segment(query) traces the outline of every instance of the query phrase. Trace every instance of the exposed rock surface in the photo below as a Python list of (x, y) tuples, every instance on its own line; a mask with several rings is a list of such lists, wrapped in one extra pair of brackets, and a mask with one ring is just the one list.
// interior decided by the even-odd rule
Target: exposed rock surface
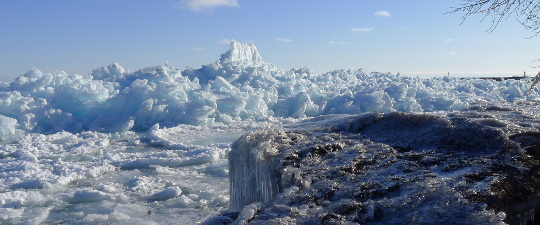
[(456, 113), (376, 113), (348, 116), (342, 115), (318, 117), (281, 129), (264, 129), (246, 134), (234, 143), (229, 157), (231, 188), (231, 211), (241, 211), (234, 223), (239, 224), (419, 224), (531, 224), (540, 206), (540, 163), (540, 137), (538, 116), (524, 109), (537, 106), (522, 106), (515, 107), (493, 106), (487, 107), (477, 106), (468, 111)]

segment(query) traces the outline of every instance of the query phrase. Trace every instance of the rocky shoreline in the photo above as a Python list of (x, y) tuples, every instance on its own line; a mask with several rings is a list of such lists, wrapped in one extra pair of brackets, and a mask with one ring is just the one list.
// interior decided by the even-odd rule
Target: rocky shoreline
[(476, 106), (467, 111), (448, 113), (372, 113), (357, 115), (335, 115), (319, 117), (279, 129), (264, 129), (246, 134), (236, 141), (229, 156), (231, 191), (231, 202), (230, 211), (239, 213), (229, 213), (225, 224), (364, 224), (376, 223), (381, 224), (471, 224), (532, 224), (540, 207), (539, 195), (540, 191), (540, 138), (538, 117), (519, 107)]

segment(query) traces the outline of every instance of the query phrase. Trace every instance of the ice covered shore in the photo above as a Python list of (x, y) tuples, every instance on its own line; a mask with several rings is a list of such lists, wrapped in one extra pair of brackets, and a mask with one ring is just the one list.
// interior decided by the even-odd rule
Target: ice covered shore
[[(411, 150), (404, 144), (393, 144), (376, 137), (395, 137), (380, 131), (381, 136), (364, 137), (362, 132), (339, 130), (347, 125), (345, 120), (362, 119), (348, 114), (377, 112), (391, 114), (371, 114), (373, 118), (406, 115), (397, 112), (410, 112), (422, 119), (420, 112), (433, 113), (426, 123), (457, 120), (449, 114), (467, 110), (472, 117), (485, 118), (482, 125), (471, 125), (473, 130), (483, 126), (488, 130), (498, 129), (537, 132), (535, 105), (527, 107), (521, 103), (533, 103), (540, 98), (537, 87), (526, 97), (530, 79), (498, 81), (471, 79), (445, 78), (422, 79), (358, 70), (338, 70), (316, 75), (307, 68), (284, 70), (263, 61), (255, 46), (233, 41), (229, 50), (215, 62), (196, 69), (179, 70), (167, 65), (160, 65), (131, 72), (115, 64), (96, 69), (86, 76), (61, 72), (47, 73), (34, 69), (20, 76), (14, 82), (0, 84), (0, 224), (176, 224), (180, 221), (190, 224), (196, 224), (229, 207), (229, 176), (228, 159), (255, 157), (251, 154), (228, 157), (231, 143), (246, 132), (266, 127), (263, 131), (248, 134), (243, 140), (256, 146), (260, 143), (275, 144), (264, 139), (302, 137), (296, 140), (297, 145), (308, 146), (308, 140), (322, 145), (315, 153), (321, 158), (332, 156), (333, 144), (326, 147), (321, 140), (310, 140), (317, 135), (308, 131), (334, 126), (334, 122), (344, 125), (330, 129), (331, 133), (319, 135), (332, 143), (356, 156), (350, 149), (357, 148), (366, 152), (365, 157), (375, 157), (373, 163), (365, 166), (386, 170), (378, 161), (379, 153), (368, 151), (380, 148), (389, 160), (401, 157), (411, 161), (409, 167), (416, 169), (413, 159), (418, 158), (419, 167), (430, 165), (430, 157), (442, 155), (446, 150), (414, 148), (418, 143), (409, 142)], [(287, 170), (283, 179), (282, 172), (255, 166), (266, 184), (265, 189), (243, 192), (236, 189), (232, 209), (237, 210), (252, 201), (273, 201), (275, 195), (288, 194), (292, 197), (311, 188), (316, 191), (329, 186), (295, 176), (314, 170), (325, 172), (324, 163), (332, 163), (323, 159), (318, 167)], [(373, 203), (350, 209), (370, 209), (365, 221), (371, 221), (388, 214), (382, 206), (395, 203), (373, 199)], [(375, 196), (382, 196), (391, 183), (381, 181), (372, 187), (367, 183), (366, 190), (373, 190)], [(261, 159), (279, 158), (282, 153), (269, 146), (268, 151), (255, 155)], [(501, 214), (492, 213), (480, 210), (480, 219), (491, 218), (496, 222)], [(367, 142), (337, 141), (336, 133), (350, 139), (355, 135)], [(279, 127), (317, 116), (325, 116), (285, 128)], [(449, 178), (434, 179), (434, 185), (440, 185), (447, 180), (454, 181), (450, 172)], [(350, 167), (351, 176), (361, 173), (365, 168)], [(470, 160), (492, 159), (479, 153)], [(238, 221), (247, 221), (250, 210), (244, 212)], [(535, 139), (526, 135), (519, 140), (535, 143)], [(502, 115), (509, 115), (507, 122), (497, 122)], [(307, 155), (299, 155), (296, 163), (302, 163)], [(288, 151), (285, 144), (278, 141), (276, 146)], [(418, 170), (411, 170), (416, 177), (425, 176)], [(474, 140), (468, 145), (482, 144), (482, 140)], [(473, 180), (483, 178), (484, 174), (480, 172)], [(279, 182), (265, 182), (282, 176)], [(397, 186), (407, 191), (410, 186)], [(221, 218), (230, 221), (231, 217), (225, 216)], [(476, 122), (467, 122), (465, 128)], [(401, 177), (395, 181), (405, 183)], [(441, 124), (437, 129), (445, 131)], [(285, 190), (283, 184), (291, 185)], [(374, 142), (371, 146), (366, 138)], [(255, 138), (249, 142), (246, 137)]]
[[(236, 219), (235, 224), (526, 224), (539, 221), (536, 215), (540, 210), (540, 165), (540, 122), (536, 114), (539, 104), (535, 103), (531, 106), (474, 108), (474, 110), (450, 113), (370, 113), (361, 115), (325, 116), (312, 119), (280, 129), (264, 129), (248, 133), (235, 142), (229, 155), (231, 194), (230, 211), (241, 211)], [(535, 113), (524, 113), (526, 108), (536, 109)]]

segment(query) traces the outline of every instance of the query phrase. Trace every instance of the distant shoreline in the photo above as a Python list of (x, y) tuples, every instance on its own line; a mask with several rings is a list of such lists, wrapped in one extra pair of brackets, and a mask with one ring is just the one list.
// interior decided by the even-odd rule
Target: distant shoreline
[(510, 80), (508, 79), (515, 80), (520, 80), (526, 78), (527, 76), (503, 76), (499, 77), (463, 77), (459, 79), (476, 79), (493, 80), (497, 81)]

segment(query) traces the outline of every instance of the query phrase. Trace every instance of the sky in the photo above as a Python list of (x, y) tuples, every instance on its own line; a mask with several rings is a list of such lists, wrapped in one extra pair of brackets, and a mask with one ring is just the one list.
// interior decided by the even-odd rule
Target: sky
[(522, 75), (525, 70), (528, 75), (535, 75), (539, 69), (534, 67), (540, 64), (533, 61), (539, 58), (540, 37), (533, 37), (511, 16), (492, 32), (487, 32), (492, 24), (489, 20), (483, 21), (481, 14), (462, 21), (462, 13), (448, 13), (463, 1), (456, 0), (271, 0), (41, 0), (0, 1), (0, 81), (9, 82), (33, 68), (46, 72), (64, 71), (70, 74), (90, 74), (94, 69), (117, 62), (125, 68), (134, 71), (150, 66), (167, 64), (180, 69), (188, 67), (196, 68), (217, 61), (220, 55), (228, 50), (231, 39), (256, 45), (264, 61), (275, 65), (282, 69), (309, 67), (318, 74), (337, 69), (362, 69), (366, 71), (388, 72), (411, 76), (429, 77), (446, 75), (461, 76)]

